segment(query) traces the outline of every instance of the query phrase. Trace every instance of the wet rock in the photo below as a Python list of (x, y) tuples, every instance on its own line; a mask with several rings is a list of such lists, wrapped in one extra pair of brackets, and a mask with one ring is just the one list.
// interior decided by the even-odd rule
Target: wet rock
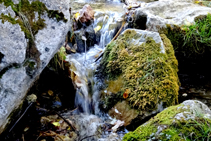
[(125, 126), (129, 125), (131, 121), (137, 117), (139, 113), (138, 112), (137, 110), (131, 109), (127, 102), (125, 101), (121, 102), (120, 102), (115, 105), (109, 112), (109, 115), (113, 118), (118, 119), (124, 122), (123, 125)]
[(156, 1), (158, 2), (149, 3), (145, 5), (145, 7), (140, 8), (136, 9), (134, 16), (134, 27), (137, 28), (141, 29), (144, 25), (148, 30), (153, 31), (159, 31), (166, 27), (167, 24), (172, 26), (176, 25), (179, 26), (194, 23), (195, 18), (200, 16), (204, 16), (211, 12), (211, 8), (205, 7), (200, 6), (189, 2), (167, 1)]
[[(0, 61), (0, 122), (0, 133), (3, 131), (11, 117), (8, 115), (12, 115), (13, 111), (21, 104), (27, 92), (33, 83), (39, 76), (43, 69), (44, 69), (51, 59), (61, 46), (69, 29), (71, 24), (70, 17), (68, 1), (66, 0), (62, 1), (56, 0), (51, 1), (39, 0), (45, 4), (47, 11), (41, 13), (38, 21), (43, 19), (43, 28), (37, 29), (36, 33), (28, 34), (23, 32), (22, 28), (26, 28), (23, 22), (28, 22), (20, 19), (20, 23), (14, 23), (13, 22), (4, 17), (9, 16), (15, 21), (21, 16), (15, 14), (15, 13), (10, 6), (6, 6), (0, 2), (0, 39), (0, 52), (1, 56)], [(63, 12), (59, 14), (61, 19), (60, 20), (49, 16), (47, 10), (52, 10), (54, 12)], [(25, 39), (30, 36), (30, 37), (34, 36), (34, 40)], [(26, 14), (22, 11), (23, 12), (22, 16), (28, 18)], [(14, 0), (14, 5), (20, 1)], [(32, 3), (34, 1), (30, 0), (28, 1)], [(36, 12), (35, 13), (35, 17), (37, 17)], [(34, 22), (38, 20), (35, 18)], [(30, 25), (31, 27), (34, 25)]]
[[(106, 86), (102, 89), (101, 98), (102, 103), (101, 108), (107, 111), (113, 107), (114, 109), (112, 113), (115, 113), (115, 105), (119, 102), (125, 100), (129, 102), (130, 108), (119, 106), (122, 112), (126, 112), (123, 110), (136, 109), (139, 113), (138, 120), (143, 120), (149, 117), (158, 112), (162, 111), (164, 108), (175, 104), (178, 100), (179, 80), (177, 75), (178, 67), (178, 63), (174, 55), (174, 51), (170, 41), (165, 35), (154, 32), (151, 32), (143, 30), (127, 29), (114, 41), (107, 46), (97, 72), (95, 73), (100, 80), (105, 81), (106, 79)], [(130, 114), (130, 118), (125, 118), (128, 126), (129, 122), (136, 117), (136, 114)], [(113, 114), (116, 118), (124, 121), (124, 116), (116, 116), (119, 114)], [(161, 67), (160, 63), (165, 65)]]
[(97, 140), (100, 135), (102, 134), (100, 130), (99, 131), (100, 127), (100, 126), (102, 122), (102, 120), (98, 117), (94, 115), (90, 115), (82, 114), (78, 115), (70, 116), (70, 113), (66, 112), (68, 113), (63, 113), (62, 115), (67, 118), (71, 120), (74, 126), (76, 127), (77, 131), (79, 131), (79, 139), (82, 139), (87, 137), (90, 136), (88, 139), (91, 140)]
[(80, 22), (85, 23), (92, 22), (90, 21), (94, 19), (94, 12), (90, 5), (86, 4), (88, 5), (86, 5), (79, 11), (80, 15), (79, 18)]
[[(76, 31), (74, 31), (75, 39), (75, 41), (77, 45), (77, 50), (75, 51), (80, 52), (85, 52), (85, 43), (86, 45), (86, 52), (92, 45), (93, 47), (95, 43), (96, 45), (96, 37), (95, 32), (93, 26), (94, 25), (91, 25), (89, 26), (87, 28), (78, 30)], [(86, 37), (86, 41), (82, 39), (83, 36)]]
[(137, 140), (188, 140), (192, 140), (197, 139), (195, 140), (208, 139), (209, 137), (210, 131), (209, 131), (211, 123), (211, 111), (206, 105), (199, 101), (193, 100), (189, 100), (185, 101), (181, 104), (176, 106), (172, 106), (167, 108), (144, 124), (137, 128), (134, 132), (130, 132), (124, 136), (123, 141), (132, 140), (130, 139)]
[[(211, 109), (211, 93), (210, 86), (206, 87), (203, 87), (187, 88), (182, 89), (181, 87), (180, 92), (180, 98), (179, 98), (181, 102), (182, 102), (189, 99), (190, 101), (190, 99), (193, 100), (197, 100), (203, 102), (205, 104)], [(182, 92), (184, 93), (181, 93)]]

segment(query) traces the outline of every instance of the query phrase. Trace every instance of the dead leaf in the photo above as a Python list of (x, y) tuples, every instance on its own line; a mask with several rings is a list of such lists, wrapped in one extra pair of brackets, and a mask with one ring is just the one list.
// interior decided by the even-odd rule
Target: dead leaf
[(53, 122), (52, 124), (57, 127), (61, 126), (60, 125), (60, 123), (58, 122)]
[(129, 89), (126, 89), (123, 95), (124, 100), (125, 99), (129, 96), (129, 91), (130, 93)]
[(51, 96), (53, 96), (53, 91), (52, 90), (48, 90), (48, 94)]

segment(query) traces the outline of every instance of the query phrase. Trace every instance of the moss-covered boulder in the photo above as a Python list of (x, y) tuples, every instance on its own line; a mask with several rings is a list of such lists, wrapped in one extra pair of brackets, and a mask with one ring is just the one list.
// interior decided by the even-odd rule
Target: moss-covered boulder
[(174, 51), (171, 43), (165, 35), (159, 35), (158, 33), (141, 30), (127, 29), (118, 37), (116, 41), (111, 42), (106, 48), (104, 55), (101, 61), (100, 67), (97, 72), (98, 76), (105, 79), (106, 87), (102, 90), (101, 101), (101, 107), (105, 110), (109, 110), (117, 103), (124, 100), (130, 105), (130, 107), (138, 110), (141, 120), (159, 111), (161, 111), (166, 107), (177, 104), (178, 98), (179, 82), (177, 74), (178, 68), (177, 69), (178, 63), (174, 55)]
[(167, 141), (189, 141), (196, 140), (194, 141), (210, 140), (211, 132), (211, 111), (206, 105), (199, 101), (190, 100), (186, 101), (185, 101), (181, 104), (174, 106), (169, 107), (149, 120), (149, 121), (139, 127), (134, 131), (128, 133), (124, 136), (123, 141), (147, 141), (145, 140), (152, 141), (158, 140)]

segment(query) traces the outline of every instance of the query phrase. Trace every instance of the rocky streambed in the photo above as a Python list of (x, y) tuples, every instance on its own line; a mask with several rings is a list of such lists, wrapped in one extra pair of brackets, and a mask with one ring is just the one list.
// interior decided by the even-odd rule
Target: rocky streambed
[(173, 0), (167, 1), (163, 0), (157, 1), (134, 1), (130, 0), (120, 1), (107, 1), (103, 0), (95, 1), (79, 1), (71, 0), (59, 1), (55, 0), (50, 2), (43, 1), (19, 0), (7, 1), (1, 0), (0, 5), (0, 123), (1, 140), (30, 140), (87, 141), (150, 140), (210, 140), (211, 136), (210, 85), (209, 61), (210, 57), (210, 35), (211, 9), (208, 1), (178, 1)]

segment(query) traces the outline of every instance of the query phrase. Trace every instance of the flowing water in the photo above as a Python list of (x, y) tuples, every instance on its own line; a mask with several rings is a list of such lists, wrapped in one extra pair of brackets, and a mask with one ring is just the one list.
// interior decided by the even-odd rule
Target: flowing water
[[(120, 4), (119, 1), (115, 1), (115, 4), (108, 6), (111, 8), (116, 10), (109, 10), (105, 8), (95, 10), (95, 17), (93, 25), (94, 28), (97, 27), (99, 22), (102, 22), (103, 24), (100, 31), (101, 32), (100, 43), (96, 44), (88, 50), (86, 37), (82, 37), (85, 43), (85, 53), (80, 53), (72, 54), (67, 56), (67, 61), (69, 61), (71, 65), (71, 71), (74, 72), (74, 82), (77, 88), (76, 92), (75, 103), (75, 107), (78, 107), (76, 114), (72, 116), (72, 120), (76, 122), (80, 126), (79, 131), (80, 139), (87, 136), (97, 135), (99, 127), (112, 122), (115, 122), (116, 120), (111, 118), (107, 115), (101, 113), (98, 107), (99, 95), (99, 91), (97, 88), (97, 84), (98, 80), (94, 77), (94, 73), (96, 69), (99, 64), (99, 61), (95, 62), (96, 59), (99, 54), (102, 53), (105, 47), (112, 39), (115, 35), (116, 30), (120, 20), (124, 13), (124, 10), (117, 4)], [(120, 140), (127, 131), (123, 130), (117, 134), (107, 131), (103, 133), (101, 132), (99, 137), (90, 137), (83, 140), (99, 140), (103, 141), (112, 140)]]

